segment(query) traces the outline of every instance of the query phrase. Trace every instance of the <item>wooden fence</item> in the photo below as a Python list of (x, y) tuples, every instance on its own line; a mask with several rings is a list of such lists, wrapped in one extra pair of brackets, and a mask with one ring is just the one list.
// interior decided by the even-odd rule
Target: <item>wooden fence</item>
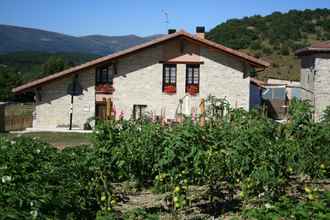
[(32, 127), (34, 105), (30, 103), (10, 103), (8, 104), (0, 105), (0, 131), (3, 132), (22, 130)]

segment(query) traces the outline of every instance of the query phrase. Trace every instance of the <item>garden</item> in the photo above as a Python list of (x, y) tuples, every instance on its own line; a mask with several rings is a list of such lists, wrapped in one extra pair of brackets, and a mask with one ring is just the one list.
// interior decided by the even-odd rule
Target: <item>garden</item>
[(99, 122), (93, 134), (92, 144), (57, 149), (40, 139), (34, 137), (0, 138), (0, 219), (95, 219), (99, 220), (122, 219), (317, 219), (330, 219), (330, 108), (324, 112), (322, 121), (314, 122), (312, 118), (312, 107), (306, 102), (293, 100), (289, 110), (290, 120), (284, 124), (278, 123), (266, 117), (261, 111), (255, 110), (248, 112), (241, 109), (232, 109), (225, 100), (209, 97), (206, 103), (206, 122), (201, 126), (196, 118), (186, 118), (183, 123), (171, 125), (150, 122), (148, 118), (141, 120), (126, 120)]

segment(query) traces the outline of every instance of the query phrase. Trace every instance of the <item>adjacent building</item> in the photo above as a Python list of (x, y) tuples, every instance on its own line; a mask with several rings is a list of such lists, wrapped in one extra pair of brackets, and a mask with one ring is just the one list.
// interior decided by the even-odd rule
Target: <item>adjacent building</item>
[(275, 79), (269, 78), (263, 85), (264, 89), (262, 95), (263, 104), (267, 107), (268, 115), (272, 118), (279, 120), (287, 120), (288, 116), (288, 110), (290, 103), (293, 98), (301, 99), (301, 90), (300, 82), (296, 81), (283, 80), (279, 79)]
[(301, 74), (300, 81), (302, 89), (301, 94), (302, 99), (309, 100), (314, 107), (314, 116), (316, 121), (320, 120), (322, 116), (322, 112), (324, 111), (326, 107), (330, 105), (330, 41), (327, 41), (314, 44), (309, 47), (301, 49), (296, 51), (296, 55), (301, 59)]

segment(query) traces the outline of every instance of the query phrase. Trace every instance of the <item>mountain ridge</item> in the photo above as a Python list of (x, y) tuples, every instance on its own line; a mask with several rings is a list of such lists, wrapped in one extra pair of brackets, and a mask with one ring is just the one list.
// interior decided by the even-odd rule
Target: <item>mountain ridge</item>
[(0, 49), (0, 54), (10, 53), (24, 51), (33, 51), (53, 53), (61, 52), (68, 53), (82, 53), (86, 54), (88, 53), (98, 55), (107, 55), (134, 45), (140, 44), (160, 36), (161, 35), (155, 35), (143, 37), (135, 35), (112, 36), (100, 35), (73, 36), (61, 33), (33, 28), (16, 26), (10, 25), (0, 24)]

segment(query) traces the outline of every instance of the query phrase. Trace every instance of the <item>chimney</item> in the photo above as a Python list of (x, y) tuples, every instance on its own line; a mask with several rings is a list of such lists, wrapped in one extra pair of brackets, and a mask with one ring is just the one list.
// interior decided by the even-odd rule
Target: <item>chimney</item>
[(205, 27), (203, 26), (197, 26), (196, 29), (196, 36), (199, 38), (203, 38), (204, 40), (205, 36)]
[(176, 33), (176, 29), (168, 29), (168, 34), (171, 34)]

